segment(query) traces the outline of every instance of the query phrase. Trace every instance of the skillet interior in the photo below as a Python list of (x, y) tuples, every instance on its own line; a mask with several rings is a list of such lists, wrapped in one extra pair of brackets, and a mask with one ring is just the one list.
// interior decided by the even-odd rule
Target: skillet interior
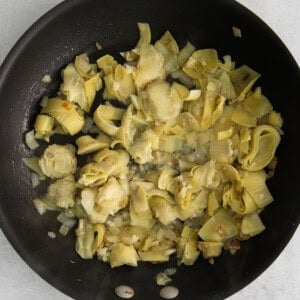
[[(172, 282), (180, 289), (180, 299), (217, 299), (225, 297), (238, 290), (255, 278), (276, 258), (288, 241), (298, 225), (300, 206), (297, 174), (300, 167), (297, 157), (299, 144), (298, 101), (298, 87), (300, 82), (299, 69), (290, 54), (271, 30), (251, 13), (233, 1), (217, 0), (213, 1), (181, 0), (172, 1), (138, 0), (125, 1), (109, 0), (72, 0), (60, 5), (45, 16), (29, 30), (12, 51), (2, 66), (0, 76), (0, 132), (1, 142), (0, 153), (1, 167), (0, 194), (0, 219), (2, 228), (10, 241), (18, 252), (34, 270), (50, 283), (72, 297), (80, 299), (115, 299), (113, 288), (120, 284), (128, 284), (135, 288), (137, 299), (157, 299), (159, 289), (154, 283), (153, 277), (167, 266), (175, 265), (175, 261), (162, 265), (140, 264), (138, 268), (123, 267), (111, 270), (109, 266), (96, 260), (84, 261), (79, 258), (74, 251), (74, 240), (58, 236), (54, 241), (47, 238), (47, 231), (57, 231), (58, 225), (51, 213), (40, 219), (30, 201), (40, 192), (33, 191), (29, 179), (29, 173), (22, 164), (21, 158), (30, 155), (23, 143), (23, 133), (31, 127), (38, 108), (38, 102), (43, 95), (52, 95), (58, 86), (60, 69), (72, 60), (74, 56), (84, 51), (95, 56), (110, 53), (116, 55), (121, 50), (133, 47), (139, 37), (136, 28), (136, 21), (150, 22), (154, 39), (158, 38), (167, 28), (182, 45), (187, 39), (200, 48), (210, 47), (216, 48), (221, 56), (230, 53), (237, 64), (246, 63), (263, 75), (259, 82), (264, 92), (271, 100), (276, 110), (281, 111), (285, 120), (283, 140), (278, 152), (279, 163), (276, 176), (268, 183), (276, 201), (263, 213), (263, 220), (267, 228), (264, 233), (242, 244), (242, 249), (234, 256), (224, 253), (213, 266), (201, 259), (192, 267), (180, 267)], [(44, 74), (51, 74), (55, 79), (53, 83), (47, 87), (40, 82)], [(242, 29), (243, 39), (233, 38), (231, 28), (234, 25)], [(94, 45), (95, 41), (100, 41), (105, 47), (104, 51), (96, 53)]]

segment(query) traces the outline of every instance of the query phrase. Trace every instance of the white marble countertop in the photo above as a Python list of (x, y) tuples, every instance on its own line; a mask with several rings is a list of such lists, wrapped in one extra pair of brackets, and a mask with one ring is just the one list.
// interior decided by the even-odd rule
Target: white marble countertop
[[(259, 299), (268, 300), (282, 300), (280, 299), (290, 300), (299, 299), (300, 291), (300, 258), (299, 254), (300, 246), (300, 232), (298, 228), (296, 233), (279, 258), (260, 276), (256, 280), (239, 292), (229, 298), (231, 300)], [(12, 300), (19, 299), (65, 300), (70, 298), (58, 291), (43, 280), (29, 268), (25, 262), (17, 255), (0, 230), (0, 299)], [(243, 4), (249, 8), (264, 20), (281, 38), (288, 47), (300, 65), (300, 0), (238, 0)], [(31, 24), (49, 9), (62, 1), (60, 0), (0, 0), (0, 64), (9, 50), (17, 40)]]

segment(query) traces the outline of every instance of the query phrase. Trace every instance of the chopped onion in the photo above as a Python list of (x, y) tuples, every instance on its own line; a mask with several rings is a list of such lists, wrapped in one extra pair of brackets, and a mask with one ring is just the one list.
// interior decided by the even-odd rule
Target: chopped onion
[(93, 119), (89, 117), (87, 117), (86, 116), (84, 125), (81, 130), (81, 131), (86, 134), (89, 132), (92, 127), (94, 123)]
[(177, 271), (177, 269), (175, 268), (168, 268), (167, 269), (166, 268), (164, 272), (167, 276), (171, 276), (174, 275)]
[(42, 172), (40, 168), (38, 163), (39, 159), (38, 157), (30, 157), (28, 158), (22, 158), (23, 163), (30, 169), (39, 175), (39, 180), (45, 180), (46, 178)]
[(25, 135), (25, 141), (26, 145), (30, 148), (28, 149), (34, 150), (38, 148), (39, 146), (39, 145), (35, 138), (34, 134), (34, 130), (32, 130), (28, 132)]
[(241, 38), (242, 36), (241, 30), (237, 27), (233, 26), (232, 28), (233, 34), (235, 37)]
[(47, 74), (43, 76), (45, 77), (42, 78), (42, 82), (46, 84), (52, 83), (51, 82), (52, 80), (50, 75)]
[(49, 230), (48, 234), (48, 237), (52, 239), (55, 239), (56, 238), (56, 234), (54, 232), (50, 232)]
[(58, 215), (57, 219), (61, 224), (62, 222), (62, 226), (64, 226), (68, 228), (69, 229), (70, 229), (75, 226), (76, 222), (76, 220), (72, 218), (68, 217), (63, 213), (62, 213)]
[(49, 96), (46, 96), (42, 97), (42, 98), (39, 104), (40, 104), (41, 107), (45, 107), (49, 98), (47, 97)]
[(40, 215), (43, 215), (47, 210), (47, 208), (45, 204), (41, 199), (37, 198), (38, 199), (34, 199), (33, 202), (36, 209)]
[(165, 272), (161, 272), (157, 274), (156, 277), (156, 283), (159, 285), (164, 286), (168, 284), (173, 280), (164, 273)]
[(34, 188), (38, 186), (40, 184), (39, 175), (35, 173), (31, 173), (31, 179), (32, 187)]
[(59, 230), (59, 233), (64, 236), (66, 236), (68, 234), (69, 230), (69, 228), (63, 225), (62, 224)]
[(103, 49), (103, 46), (98, 42), (96, 42), (95, 45), (97, 49), (98, 51), (99, 49), (99, 51)]

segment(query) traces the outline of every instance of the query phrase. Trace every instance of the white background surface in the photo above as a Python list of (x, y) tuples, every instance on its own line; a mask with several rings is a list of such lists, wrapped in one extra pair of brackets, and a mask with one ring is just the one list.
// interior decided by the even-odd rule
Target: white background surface
[[(268, 300), (290, 300), (299, 299), (300, 291), (300, 258), (299, 253), (300, 247), (300, 235), (299, 228), (293, 238), (279, 258), (258, 278), (248, 286), (228, 299), (233, 300), (257, 299)], [(52, 287), (35, 274), (16, 253), (7, 241), (0, 229), (0, 299), (12, 300), (21, 299), (63, 300), (70, 299)], [(300, 61), (300, 0), (240, 0), (240, 2), (249, 8), (259, 16), (278, 34), (288, 47), (296, 59), (299, 65)], [(49, 9), (61, 1), (59, 0), (0, 0), (0, 64), (11, 47), (30, 25)]]

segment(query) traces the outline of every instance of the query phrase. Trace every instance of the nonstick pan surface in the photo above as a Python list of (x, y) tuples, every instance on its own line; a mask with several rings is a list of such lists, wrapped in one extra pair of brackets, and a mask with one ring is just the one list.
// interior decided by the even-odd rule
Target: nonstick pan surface
[[(233, 0), (144, 1), (140, 0), (69, 0), (53, 9), (32, 26), (11, 51), (0, 70), (0, 161), (1, 165), (0, 194), (0, 220), (2, 229), (15, 249), (36, 272), (51, 284), (75, 299), (117, 299), (113, 288), (120, 284), (128, 284), (136, 290), (135, 299), (159, 299), (159, 289), (152, 278), (167, 267), (177, 265), (175, 260), (162, 265), (140, 264), (138, 268), (124, 267), (113, 269), (97, 260), (82, 261), (74, 250), (74, 234), (65, 238), (59, 235), (53, 240), (47, 238), (47, 231), (57, 231), (58, 225), (52, 212), (40, 218), (32, 204), (32, 199), (42, 192), (31, 189), (29, 171), (22, 165), (22, 158), (31, 155), (24, 145), (23, 133), (31, 128), (39, 107), (38, 103), (44, 95), (53, 95), (59, 86), (60, 70), (79, 53), (86, 52), (95, 58), (108, 52), (116, 55), (119, 51), (132, 48), (138, 39), (136, 25), (138, 21), (151, 23), (154, 41), (168, 28), (182, 46), (188, 39), (199, 48), (216, 48), (220, 56), (230, 54), (238, 65), (247, 64), (262, 74), (259, 84), (263, 87), (263, 92), (273, 103), (275, 110), (280, 111), (284, 119), (284, 135), (277, 153), (279, 162), (275, 176), (268, 183), (275, 200), (261, 215), (267, 229), (260, 235), (244, 243), (235, 256), (225, 253), (212, 265), (200, 258), (193, 267), (180, 266), (172, 282), (180, 291), (179, 299), (221, 299), (230, 295), (243, 287), (265, 270), (280, 253), (298, 226), (300, 205), (299, 172), (300, 168), (299, 155), (300, 140), (299, 135), (299, 91), (300, 81), (299, 68), (288, 51), (278, 38), (262, 21)], [(243, 38), (239, 39), (232, 37), (232, 25), (242, 29)], [(40, 81), (45, 74), (49, 74), (55, 79), (48, 87)], [(99, 40), (104, 47), (103, 52), (97, 52), (94, 43)], [(99, 94), (97, 101), (102, 101)]]

